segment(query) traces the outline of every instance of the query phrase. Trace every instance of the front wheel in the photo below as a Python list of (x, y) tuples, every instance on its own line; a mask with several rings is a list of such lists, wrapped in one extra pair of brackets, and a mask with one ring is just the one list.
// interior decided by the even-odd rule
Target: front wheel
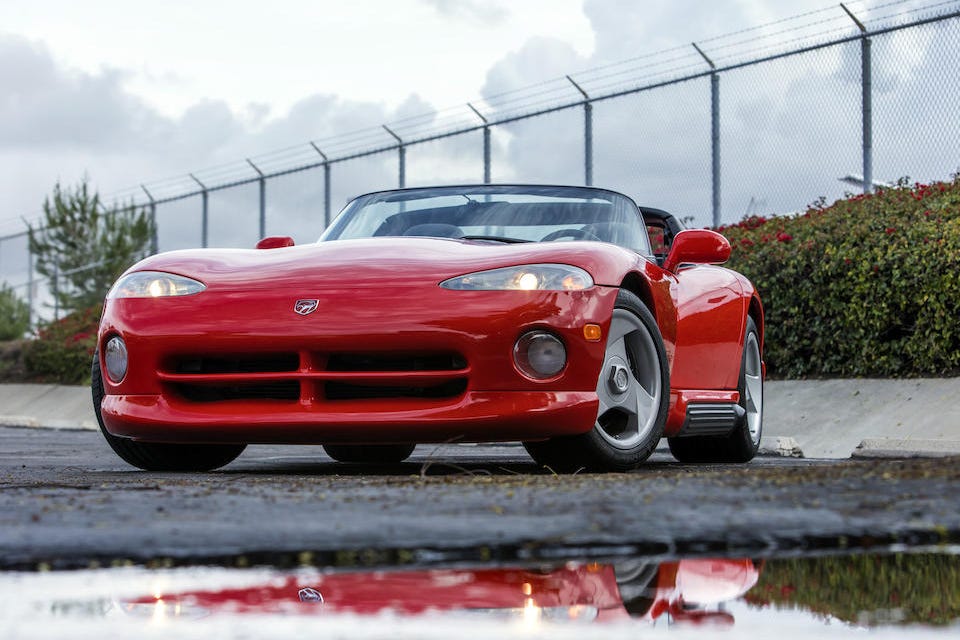
[(105, 428), (101, 412), (101, 403), (105, 395), (98, 355), (94, 354), (91, 375), (92, 398), (96, 417), (102, 433), (111, 449), (126, 462), (141, 469), (149, 471), (207, 471), (224, 466), (238, 457), (243, 451), (246, 445), (184, 444), (154, 443), (140, 442), (111, 435)]
[(659, 329), (653, 316), (640, 299), (629, 291), (621, 290), (618, 294), (609, 329), (603, 363), (598, 379), (596, 392), (599, 400), (598, 414), (592, 430), (580, 435), (554, 438), (546, 441), (523, 443), (527, 450), (537, 463), (557, 471), (575, 471), (581, 468), (594, 471), (627, 471), (635, 468), (650, 456), (661, 438), (666, 421), (669, 402), (669, 375), (666, 354)]

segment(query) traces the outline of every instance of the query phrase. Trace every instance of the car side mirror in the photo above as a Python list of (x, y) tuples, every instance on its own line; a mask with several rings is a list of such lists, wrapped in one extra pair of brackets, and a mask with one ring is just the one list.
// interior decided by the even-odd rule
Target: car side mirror
[(272, 236), (270, 237), (266, 237), (257, 242), (256, 247), (258, 249), (271, 249), (295, 246), (294, 240), (288, 236)]
[(705, 229), (682, 230), (675, 236), (668, 254), (663, 264), (663, 268), (668, 271), (675, 272), (680, 265), (685, 263), (704, 264), (722, 264), (730, 257), (731, 247), (729, 241), (719, 233)]

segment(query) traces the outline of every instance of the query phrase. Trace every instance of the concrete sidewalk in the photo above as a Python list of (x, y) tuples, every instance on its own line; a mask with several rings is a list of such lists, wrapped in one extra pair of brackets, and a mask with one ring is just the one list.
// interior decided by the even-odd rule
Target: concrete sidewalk
[[(766, 452), (815, 458), (884, 457), (960, 455), (960, 378), (945, 379), (773, 381), (765, 384), (764, 435), (761, 447)], [(13, 426), (70, 429), (98, 429), (88, 387), (13, 384), (0, 386), (0, 426)]]

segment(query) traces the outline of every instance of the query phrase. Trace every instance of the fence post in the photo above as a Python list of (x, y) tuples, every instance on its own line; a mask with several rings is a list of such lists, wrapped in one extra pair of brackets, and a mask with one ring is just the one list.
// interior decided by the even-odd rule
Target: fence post
[(327, 155), (311, 140), (310, 144), (323, 159), (324, 181), (324, 230), (330, 225), (330, 205), (331, 201), (330, 186), (330, 164)]
[(720, 155), (720, 115), (719, 92), (719, 75), (716, 71), (716, 66), (713, 62), (694, 41), (692, 45), (711, 68), (710, 82), (711, 90), (711, 166), (712, 188), (712, 224), (715, 229), (721, 225), (721, 178)]
[(477, 116), (483, 123), (483, 183), (488, 185), (491, 181), (491, 169), (490, 164), (491, 160), (490, 137), (490, 129), (488, 121), (469, 101), (467, 105)]
[(405, 146), (403, 140), (386, 125), (381, 125), (393, 138), (397, 140), (398, 144), (399, 176), (399, 188), (405, 188)]
[(862, 135), (863, 192), (868, 193), (872, 191), (873, 184), (872, 171), (872, 69), (871, 40), (868, 36), (868, 31), (864, 25), (845, 4), (840, 3), (841, 8), (845, 11), (861, 32), (861, 53)]
[(156, 201), (152, 195), (142, 183), (141, 188), (147, 196), (150, 203), (150, 211), (152, 227), (151, 238), (151, 244), (150, 249), (152, 254), (158, 253), (158, 230), (156, 216)]
[(202, 203), (202, 218), (201, 241), (201, 246), (205, 249), (208, 245), (208, 190), (206, 186), (191, 173), (189, 176), (201, 187)]
[(574, 81), (570, 75), (565, 75), (566, 79), (571, 83), (584, 98), (584, 166), (585, 184), (592, 187), (593, 181), (593, 148), (592, 105), (590, 97), (580, 85)]
[(33, 254), (28, 241), (27, 251), (28, 261), (27, 284), (28, 321), (28, 327), (32, 329), (33, 325), (34, 289), (34, 277), (33, 279), (34, 263)]
[(865, 36), (861, 41), (862, 67), (862, 139), (863, 155), (864, 193), (871, 192), (873, 187), (872, 148), (872, 70), (871, 39)]
[(259, 239), (266, 237), (266, 221), (265, 200), (266, 178), (263, 172), (248, 158), (246, 160), (257, 173), (259, 177)]
[(52, 286), (54, 301), (54, 321), (59, 321), (59, 264), (58, 260), (54, 260), (54, 268)]

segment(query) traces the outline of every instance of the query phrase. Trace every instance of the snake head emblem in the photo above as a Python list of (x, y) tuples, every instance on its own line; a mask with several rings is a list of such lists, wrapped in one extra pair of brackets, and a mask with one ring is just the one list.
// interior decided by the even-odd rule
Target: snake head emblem
[(313, 312), (318, 308), (319, 300), (315, 299), (298, 299), (294, 306), (294, 311), (300, 315), (308, 315)]

